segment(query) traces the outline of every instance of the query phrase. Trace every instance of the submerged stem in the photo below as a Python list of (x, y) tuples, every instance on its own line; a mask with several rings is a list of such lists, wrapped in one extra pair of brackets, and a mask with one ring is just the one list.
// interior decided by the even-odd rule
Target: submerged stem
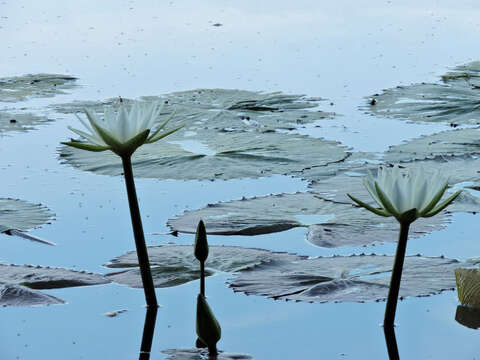
[(130, 210), (132, 225), (137, 253), (140, 269), (142, 281), (144, 289), (147, 306), (152, 307), (158, 307), (150, 266), (147, 249), (145, 241), (139, 207), (136, 192), (131, 161), (131, 156), (122, 156), (122, 161), (127, 192)]
[(393, 329), (396, 310), (401, 279), (408, 237), (410, 222), (400, 222), (400, 231), (397, 248), (391, 278), (390, 285), (386, 307), (384, 321), (384, 327)]

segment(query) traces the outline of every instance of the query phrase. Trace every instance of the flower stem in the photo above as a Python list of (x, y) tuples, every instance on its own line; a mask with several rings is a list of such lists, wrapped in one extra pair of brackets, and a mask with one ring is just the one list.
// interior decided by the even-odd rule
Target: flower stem
[(147, 306), (152, 307), (158, 307), (149, 261), (147, 249), (145, 241), (139, 207), (136, 192), (131, 161), (131, 156), (122, 156), (122, 161), (127, 192), (130, 210), (132, 225), (137, 253), (140, 269), (142, 281), (144, 289)]
[(399, 354), (395, 335), (394, 328), (392, 327), (384, 327), (384, 332), (389, 358), (391, 360), (399, 360)]
[(397, 248), (391, 278), (390, 285), (386, 307), (384, 321), (384, 327), (393, 329), (400, 285), (408, 237), (410, 222), (400, 222), (400, 231)]
[(202, 261), (200, 263), (200, 292), (205, 298), (205, 263), (206, 262)]
[(158, 309), (157, 307), (148, 307), (146, 313), (144, 327), (141, 344), (139, 360), (150, 360), (150, 354), (152, 345), (155, 326), (157, 313)]

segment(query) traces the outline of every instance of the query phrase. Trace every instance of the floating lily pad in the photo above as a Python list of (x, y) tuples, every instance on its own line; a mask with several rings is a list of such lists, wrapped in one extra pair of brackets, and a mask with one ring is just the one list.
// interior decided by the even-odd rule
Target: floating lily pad
[[(163, 246), (149, 247), (148, 251), (155, 287), (168, 287), (180, 285), (200, 278), (199, 263), (194, 254), (193, 245), (165, 245)], [(300, 256), (284, 253), (270, 252), (266, 250), (227, 246), (209, 246), (209, 256), (206, 262), (206, 276), (210, 276), (216, 271), (233, 273), (273, 259), (300, 259)], [(136, 268), (129, 270), (107, 274), (110, 279), (116, 282), (137, 288), (143, 286), (139, 271), (137, 254), (133, 251), (112, 260), (106, 266), (112, 268)]]
[(16, 229), (22, 231), (27, 231), (45, 224), (52, 220), (54, 216), (45, 206), (38, 204), (34, 204), (21, 200), (4, 198), (0, 198), (0, 229), (2, 232), (9, 229)]
[(474, 155), (480, 153), (480, 128), (468, 128), (442, 132), (412, 140), (404, 144), (393, 146), (384, 154), (384, 161), (393, 163), (434, 158), (438, 156), (451, 156)]
[(0, 78), (0, 101), (9, 102), (23, 101), (29, 98), (52, 97), (56, 95), (65, 93), (64, 90), (72, 89), (76, 86), (75, 81), (78, 80), (74, 77), (66, 75), (52, 74), (30, 74), (22, 76)]
[(472, 329), (476, 329), (480, 328), (480, 308), (474, 308), (469, 306), (463, 305), (458, 305), (456, 311), (455, 320), (460, 324), (467, 327)]
[[(343, 302), (350, 301), (357, 302), (385, 300), (388, 294), (391, 272), (394, 260), (394, 256), (361, 255), (341, 256), (307, 259), (296, 261), (275, 260), (238, 273), (228, 284), (235, 290), (253, 295), (261, 295), (276, 299), (315, 302)], [(460, 265), (458, 261), (441, 257), (435, 258), (416, 256), (406, 256), (405, 260), (399, 297), (434, 295), (445, 290), (453, 290), (455, 286), (454, 270)]]
[(0, 285), (0, 306), (26, 306), (41, 305), (64, 304), (64, 301), (53, 296), (42, 293), (42, 292), (30, 289), (24, 286), (8, 284)]
[[(212, 359), (208, 354), (208, 350), (206, 349), (188, 348), (190, 349), (168, 349), (161, 352), (170, 356), (166, 360), (207, 360)], [(214, 358), (217, 360), (246, 360), (253, 359), (250, 355), (236, 354), (231, 354), (219, 351), (217, 356)]]
[[(140, 147), (132, 157), (135, 177), (168, 179), (201, 180), (244, 178), (255, 178), (298, 171), (306, 167), (317, 165), (325, 165), (332, 162), (340, 161), (348, 155), (344, 148), (333, 142), (296, 135), (290, 135), (275, 133), (253, 133), (245, 132), (226, 134), (222, 134), (214, 130), (197, 131), (195, 136), (185, 138), (180, 135), (170, 137), (158, 142)], [(120, 175), (123, 171), (120, 158), (111, 152), (91, 152), (63, 146), (60, 153), (62, 161), (80, 169), (106, 175)]]
[(12, 265), (0, 264), (0, 306), (21, 306), (63, 303), (63, 300), (33, 290), (48, 289), (105, 284), (111, 281), (101, 275), (82, 271), (77, 271), (60, 268), (56, 268), (27, 265)]
[(37, 125), (51, 121), (47, 117), (35, 115), (30, 113), (13, 113), (4, 111), (0, 111), (0, 132), (10, 132), (12, 131), (23, 132), (34, 129), (36, 125)]
[[(271, 131), (275, 129), (291, 129), (298, 125), (309, 123), (327, 117), (332, 117), (333, 114), (320, 111), (308, 111), (304, 109), (318, 107), (320, 98), (309, 98), (302, 95), (289, 95), (278, 92), (274, 93), (269, 93), (224, 89), (200, 89), (172, 93), (161, 96), (145, 96), (140, 99), (148, 101), (157, 101), (164, 104), (164, 114), (175, 112), (177, 118), (188, 119), (194, 128), (205, 128), (227, 131), (243, 131), (248, 130)], [(113, 106), (119, 102), (119, 98), (100, 101), (75, 102), (64, 104), (58, 104), (53, 106), (56, 111), (64, 113), (73, 113), (82, 112), (86, 108), (99, 112), (103, 111), (104, 106)], [(121, 99), (127, 105), (131, 99)]]
[(376, 115), (388, 116), (405, 119), (416, 122), (447, 122), (455, 124), (480, 124), (480, 62), (477, 61), (457, 68), (443, 76), (441, 84), (432, 84), (424, 83), (398, 87), (386, 90), (381, 93), (369, 97), (368, 111)]
[[(167, 222), (168, 226), (174, 230), (187, 233), (194, 233), (199, 220), (203, 220), (208, 234), (231, 235), (257, 235), (282, 231), (297, 227), (308, 227), (307, 240), (315, 245), (328, 248), (352, 245), (365, 245), (377, 242), (391, 242), (397, 240), (399, 225), (393, 218), (380, 217), (350, 204), (338, 203), (326, 200), (311, 192), (305, 193), (283, 194), (211, 204), (201, 210), (187, 211), (182, 215)], [(417, 237), (434, 230), (442, 228), (448, 221), (448, 215), (442, 214), (428, 219), (420, 219), (412, 224), (411, 237)]]

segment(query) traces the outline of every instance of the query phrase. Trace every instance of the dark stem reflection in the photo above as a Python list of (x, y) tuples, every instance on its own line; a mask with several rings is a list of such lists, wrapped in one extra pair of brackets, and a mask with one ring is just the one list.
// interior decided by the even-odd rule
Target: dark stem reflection
[(390, 360), (399, 360), (399, 354), (396, 339), (394, 328), (393, 326), (386, 326), (385, 328), (384, 326), (384, 331), (387, 348), (389, 357)]
[(150, 354), (152, 345), (157, 313), (158, 309), (157, 307), (148, 307), (146, 313), (145, 321), (144, 326), (141, 345), (140, 351), (139, 360), (150, 360)]

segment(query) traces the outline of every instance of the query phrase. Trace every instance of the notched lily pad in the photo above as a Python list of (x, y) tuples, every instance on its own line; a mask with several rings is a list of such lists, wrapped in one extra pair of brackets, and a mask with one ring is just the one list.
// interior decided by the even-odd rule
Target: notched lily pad
[[(173, 349), (163, 350), (162, 353), (169, 355), (167, 359), (170, 360), (206, 360), (213, 359), (209, 355), (207, 349), (187, 348), (189, 349)], [(231, 354), (220, 351), (219, 352), (215, 359), (220, 360), (246, 360), (253, 359), (250, 355), (236, 354)]]
[[(167, 179), (202, 180), (245, 178), (255, 178), (288, 173), (301, 170), (306, 167), (324, 165), (341, 160), (348, 156), (346, 149), (335, 142), (309, 138), (304, 136), (273, 133), (242, 132), (238, 133), (223, 134), (213, 130), (203, 130), (198, 132), (193, 136), (184, 137), (180, 134), (152, 144), (141, 146), (132, 157), (135, 177)], [(60, 156), (62, 161), (80, 169), (106, 175), (121, 175), (123, 170), (120, 158), (109, 151), (103, 152), (90, 152), (64, 146), (60, 149)]]
[(401, 118), (416, 122), (449, 122), (453, 125), (464, 124), (480, 124), (480, 62), (476, 61), (456, 68), (442, 77), (442, 83), (436, 84), (423, 83), (406, 86), (399, 86), (369, 97), (369, 104), (366, 108), (371, 114)]
[(52, 74), (30, 74), (21, 76), (0, 78), (0, 101), (7, 102), (13, 102), (26, 100), (29, 98), (33, 98), (52, 97), (56, 95), (65, 93), (65, 90), (71, 89), (76, 86), (75, 81), (78, 80), (74, 77), (66, 75)]
[[(175, 286), (199, 279), (200, 275), (198, 260), (194, 256), (193, 245), (165, 245), (163, 246), (149, 247), (148, 250), (154, 283), (155, 287), (168, 287)], [(206, 262), (206, 276), (212, 275), (215, 271), (228, 272), (232, 273), (243, 270), (258, 264), (276, 259), (289, 259), (293, 261), (302, 257), (285, 253), (270, 252), (266, 250), (227, 246), (209, 246), (209, 256)], [(112, 260), (106, 266), (110, 268), (135, 268), (105, 275), (115, 282), (138, 288), (143, 286), (139, 271), (137, 254), (133, 251)]]
[(64, 303), (63, 300), (32, 290), (50, 289), (81, 286), (104, 284), (111, 282), (102, 275), (81, 271), (77, 271), (61, 268), (56, 268), (27, 265), (13, 265), (0, 264), (0, 306), (20, 306), (54, 304)]
[[(317, 107), (321, 98), (309, 98), (302, 95), (289, 95), (278, 92), (268, 93), (228, 89), (198, 89), (167, 94), (160, 96), (142, 96), (141, 100), (152, 101), (157, 101), (164, 104), (163, 114), (170, 114), (174, 111), (177, 118), (188, 119), (194, 128), (205, 128), (226, 131), (236, 131), (257, 130), (261, 132), (279, 129), (291, 129), (299, 125), (313, 122), (320, 119), (333, 116), (333, 114), (320, 111), (307, 111), (306, 109)], [(113, 106), (120, 100), (118, 98), (101, 101), (74, 102), (65, 104), (58, 104), (53, 107), (56, 111), (64, 113), (72, 113), (81, 112), (86, 108), (99, 112), (103, 111), (103, 106)], [(121, 99), (127, 105), (131, 99)]]
[[(391, 273), (394, 257), (390, 256), (364, 255), (354, 255), (352, 256), (337, 256), (293, 261), (275, 260), (238, 273), (229, 283), (234, 290), (248, 294), (265, 296), (275, 299), (315, 302), (350, 302), (380, 301), (385, 300), (388, 294)], [(406, 256), (405, 260), (399, 297), (418, 296), (427, 296), (440, 293), (445, 290), (454, 290), (455, 284), (454, 269), (459, 266), (459, 261), (440, 257), (436, 258), (416, 256)]]
[[(315, 245), (327, 248), (356, 245), (365, 245), (377, 242), (392, 242), (397, 240), (399, 227), (397, 222), (392, 218), (379, 217), (365, 210), (357, 208), (350, 204), (333, 202), (322, 198), (314, 193), (308, 193), (283, 194), (211, 204), (204, 208), (192, 211), (187, 211), (182, 215), (167, 222), (168, 226), (173, 230), (188, 233), (194, 233), (199, 220), (204, 220), (208, 234), (231, 235), (255, 235), (282, 231), (297, 227), (308, 227), (307, 240)], [(442, 214), (428, 219), (420, 219), (412, 224), (411, 237), (418, 237), (437, 229), (441, 229), (448, 220), (448, 215)]]
[(13, 113), (4, 111), (0, 111), (0, 132), (11, 132), (15, 131), (19, 132), (23, 132), (34, 129), (36, 125), (37, 125), (51, 121), (47, 117), (43, 116), (36, 115), (29, 113)]
[(412, 140), (404, 144), (393, 146), (384, 154), (384, 161), (389, 162), (402, 162), (427, 159), (431, 159), (440, 156), (452, 156), (475, 155), (480, 153), (480, 128), (468, 128), (446, 131)]
[(7, 229), (16, 229), (22, 231), (27, 231), (45, 224), (54, 219), (54, 215), (45, 206), (38, 204), (34, 204), (21, 200), (5, 198), (0, 198), (0, 229), (3, 233)]

